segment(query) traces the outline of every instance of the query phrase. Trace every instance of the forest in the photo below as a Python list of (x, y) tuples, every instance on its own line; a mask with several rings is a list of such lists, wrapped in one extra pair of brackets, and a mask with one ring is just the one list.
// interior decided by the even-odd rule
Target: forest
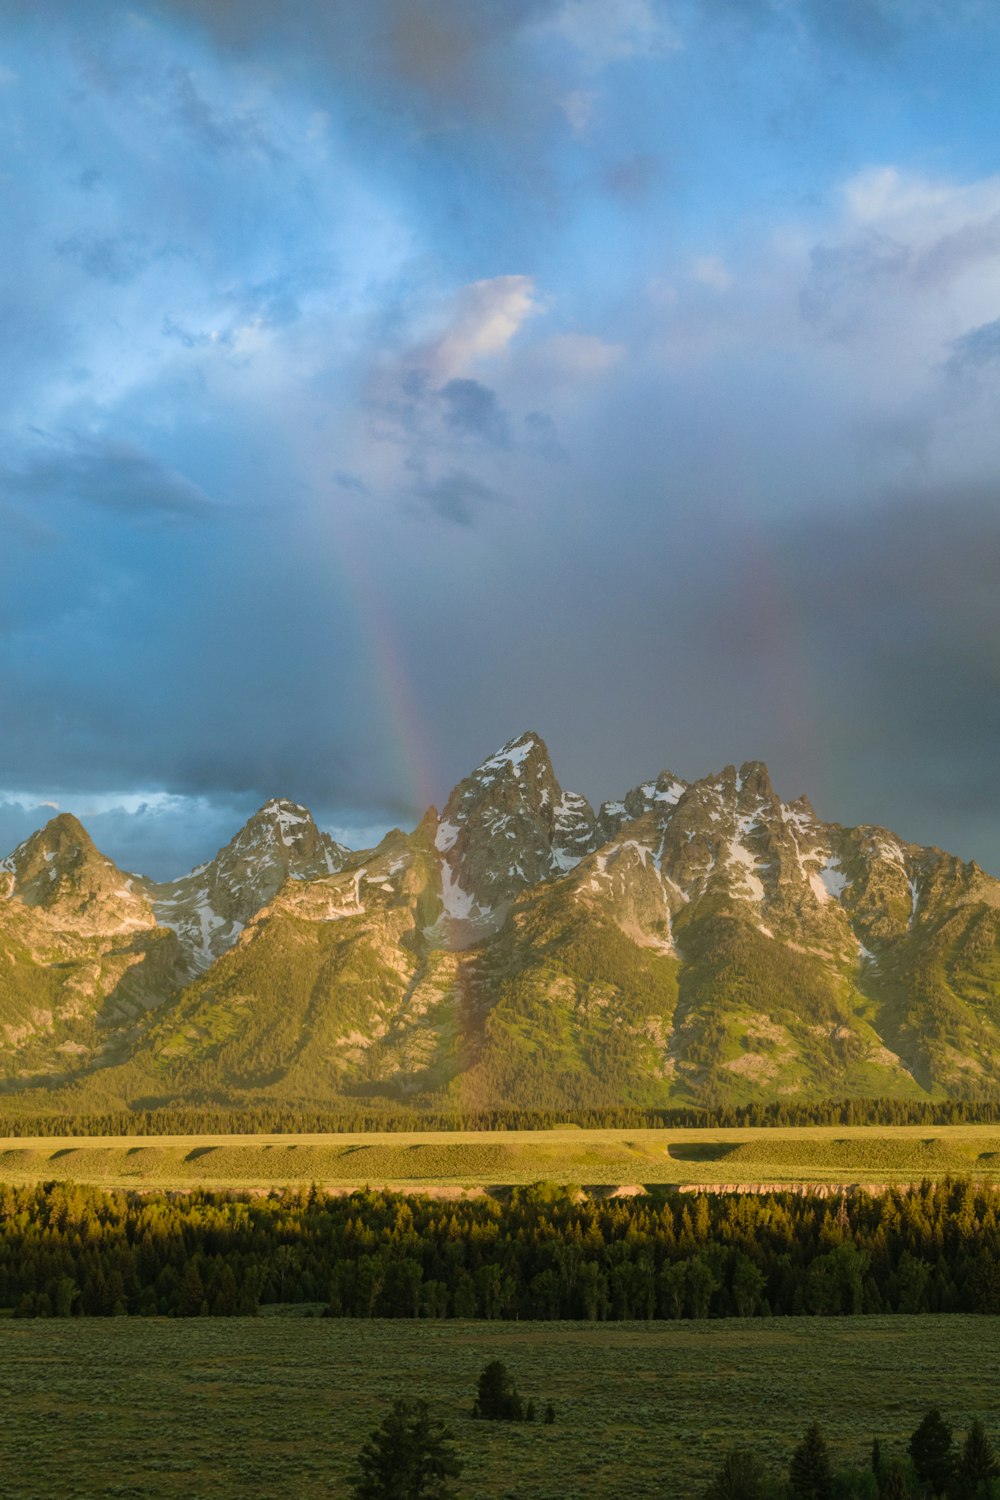
[(209, 1103), (196, 1107), (184, 1104), (79, 1112), (32, 1112), (22, 1098), (0, 1110), (0, 1132), (10, 1137), (129, 1136), (387, 1131), (547, 1130), (567, 1125), (588, 1129), (781, 1127), (851, 1125), (929, 1126), (1000, 1123), (1000, 1098), (911, 1100), (897, 1098), (764, 1102), (703, 1108), (688, 1105), (661, 1108), (630, 1106), (560, 1110), (493, 1109), (456, 1111), (448, 1108), (406, 1109), (394, 1104), (356, 1106), (347, 1101), (328, 1109), (282, 1102), (248, 1102), (231, 1106)]
[(601, 1199), (549, 1183), (513, 1189), (505, 1200), (488, 1196), (450, 1200), (368, 1191), (330, 1197), (316, 1188), (259, 1195), (126, 1193), (55, 1182), (24, 1189), (0, 1185), (0, 1308), (15, 1317), (115, 1316), (252, 1316), (268, 1304), (301, 1304), (331, 1317), (628, 1320), (904, 1313), (1000, 1312), (1000, 1197), (963, 1179), (874, 1194), (852, 1190), (835, 1199), (813, 1195), (697, 1195), (658, 1189), (642, 1197)]

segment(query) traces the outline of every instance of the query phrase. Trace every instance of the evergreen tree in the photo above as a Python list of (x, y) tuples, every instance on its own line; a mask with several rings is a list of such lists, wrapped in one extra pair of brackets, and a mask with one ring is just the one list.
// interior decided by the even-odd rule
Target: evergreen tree
[(500, 1360), (493, 1360), (485, 1366), (479, 1378), (477, 1401), (478, 1415), (489, 1420), (521, 1421), (524, 1416), (523, 1404), (513, 1379), (506, 1367)]
[(981, 1423), (976, 1419), (968, 1430), (957, 1467), (957, 1493), (961, 1500), (975, 1500), (981, 1487), (1000, 1475), (1000, 1464)]
[(807, 1430), (801, 1442), (793, 1454), (789, 1471), (789, 1489), (793, 1500), (830, 1500), (832, 1493), (832, 1471), (826, 1442), (818, 1423), (814, 1421)]
[(876, 1481), (881, 1488), (883, 1477), (883, 1463), (879, 1438), (875, 1436), (872, 1443), (870, 1463), (871, 1470), (875, 1477)]
[(954, 1454), (951, 1428), (944, 1420), (937, 1407), (929, 1409), (911, 1437), (909, 1444), (909, 1452), (918, 1478), (935, 1496), (944, 1495), (954, 1470)]
[(902, 1463), (898, 1458), (892, 1458), (884, 1471), (884, 1477), (879, 1490), (880, 1500), (909, 1500), (910, 1493)]
[(705, 1492), (704, 1500), (767, 1500), (770, 1490), (767, 1472), (759, 1456), (753, 1450), (736, 1448), (727, 1453), (719, 1470)]
[(456, 1454), (448, 1431), (440, 1422), (432, 1422), (426, 1403), (397, 1400), (380, 1426), (372, 1432), (358, 1455), (357, 1464), (360, 1475), (352, 1490), (355, 1500), (454, 1500), (456, 1492), (447, 1482), (460, 1474), (463, 1465)]

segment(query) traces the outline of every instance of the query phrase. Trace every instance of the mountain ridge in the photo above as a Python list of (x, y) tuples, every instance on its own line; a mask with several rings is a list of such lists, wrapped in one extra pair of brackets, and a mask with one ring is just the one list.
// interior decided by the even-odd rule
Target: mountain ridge
[(969, 1097), (1000, 1087), (1000, 884), (975, 864), (869, 824), (850, 829), (819, 819), (807, 797), (782, 802), (760, 760), (687, 781), (667, 770), (598, 808), (560, 786), (543, 739), (530, 731), (509, 741), (455, 786), (440, 813), (432, 807), (411, 834), (393, 829), (374, 850), (350, 851), (319, 830), (307, 808), (271, 798), (210, 861), (172, 883), (126, 875), (96, 849), (81, 824), (62, 813), (0, 863), (0, 1089), (67, 1088), (118, 1100), (387, 1097), (530, 1107), (725, 1102), (830, 1096)]

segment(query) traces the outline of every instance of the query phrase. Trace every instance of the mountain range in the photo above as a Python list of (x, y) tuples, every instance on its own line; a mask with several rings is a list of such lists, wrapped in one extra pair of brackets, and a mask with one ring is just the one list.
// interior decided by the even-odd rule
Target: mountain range
[(667, 770), (598, 809), (558, 784), (544, 741), (530, 732), (512, 740), (456, 786), (441, 813), (431, 807), (412, 834), (392, 830), (375, 849), (352, 852), (319, 830), (307, 809), (282, 799), (267, 802), (211, 861), (172, 883), (158, 883), (116, 868), (72, 815), (60, 814), (0, 862), (0, 1090), (105, 1106), (280, 1100), (317, 1103), (384, 1098), (479, 1108), (551, 1108), (879, 1096), (909, 1098), (979, 1096), (1000, 1085), (1000, 884), (972, 862), (907, 842), (880, 826), (847, 828), (821, 820), (805, 797), (783, 803), (762, 763), (753, 761), (689, 783)]

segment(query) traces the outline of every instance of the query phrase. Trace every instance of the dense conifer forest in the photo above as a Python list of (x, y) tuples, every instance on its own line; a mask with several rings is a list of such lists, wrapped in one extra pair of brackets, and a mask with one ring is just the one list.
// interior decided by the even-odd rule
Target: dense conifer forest
[(1000, 1122), (1000, 1098), (913, 1101), (898, 1098), (756, 1103), (703, 1109), (693, 1106), (649, 1108), (623, 1106), (596, 1109), (550, 1110), (489, 1109), (457, 1112), (443, 1108), (405, 1109), (387, 1103), (384, 1109), (344, 1105), (329, 1109), (280, 1104), (179, 1106), (85, 1112), (34, 1113), (22, 1100), (0, 1109), (0, 1133), (11, 1137), (129, 1135), (296, 1133), (376, 1131), (546, 1130), (570, 1124), (589, 1129), (778, 1127), (852, 1125), (928, 1125), (990, 1124)]
[(143, 1315), (252, 1315), (267, 1304), (308, 1304), (317, 1312), (346, 1317), (618, 1320), (940, 1312), (1000, 1312), (1000, 1196), (959, 1180), (872, 1195), (858, 1190), (833, 1200), (813, 1195), (698, 1195), (659, 1191), (642, 1198), (597, 1200), (575, 1190), (542, 1184), (513, 1190), (505, 1203), (491, 1197), (446, 1201), (369, 1191), (331, 1198), (312, 1189), (264, 1196), (129, 1194), (53, 1182), (33, 1188), (0, 1187), (0, 1307), (17, 1317)]

